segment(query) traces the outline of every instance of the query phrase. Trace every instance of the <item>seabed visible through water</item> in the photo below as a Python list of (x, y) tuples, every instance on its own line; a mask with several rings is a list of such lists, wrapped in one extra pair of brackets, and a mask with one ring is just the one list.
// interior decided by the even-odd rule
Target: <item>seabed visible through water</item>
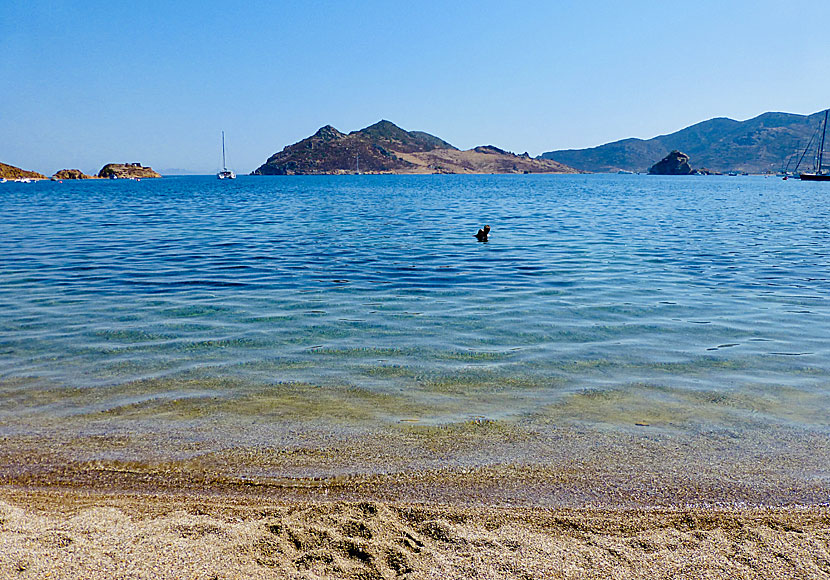
[[(285, 487), (285, 481), (316, 482), (295, 493), (343, 495), (369, 490), (379, 497), (425, 498), (425, 482), (436, 500), (505, 502), (532, 505), (663, 505), (744, 502), (756, 505), (827, 502), (830, 370), (828, 286), (829, 194), (813, 185), (761, 178), (594, 176), (356, 176), (293, 178), (240, 178), (231, 184), (195, 177), (136, 182), (6, 185), (0, 203), (0, 431), (7, 481), (25, 483), (109, 481), (114, 485), (248, 485)], [(483, 222), (493, 226), (490, 242), (478, 243), (472, 235)]]

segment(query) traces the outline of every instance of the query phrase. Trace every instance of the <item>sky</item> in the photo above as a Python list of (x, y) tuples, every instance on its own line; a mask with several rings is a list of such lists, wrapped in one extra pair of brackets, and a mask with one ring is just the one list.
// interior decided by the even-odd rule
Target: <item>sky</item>
[(0, 0), (0, 161), (49, 175), (65, 167), (95, 173), (108, 162), (140, 162), (167, 173), (185, 170), (210, 174), (221, 167), (221, 130), (226, 132), (228, 166), (243, 174), (253, 170), (274, 153), (329, 124), (347, 133), (387, 118), (405, 129), (430, 132), (463, 149), (485, 144), (535, 156), (554, 149), (590, 147), (628, 137), (651, 138), (716, 116), (744, 120), (770, 110), (809, 114), (830, 107), (830, 36), (827, 32), (830, 2), (818, 0), (784, 2), (763, 0), (668, 2), (581, 0), (364, 2), (299, 0), (259, 2), (173, 1), (124, 2)]

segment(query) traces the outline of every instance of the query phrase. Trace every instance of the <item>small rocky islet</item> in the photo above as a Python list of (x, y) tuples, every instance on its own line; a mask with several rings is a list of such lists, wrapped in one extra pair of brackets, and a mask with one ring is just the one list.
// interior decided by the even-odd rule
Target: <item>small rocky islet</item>
[(146, 178), (161, 178), (162, 176), (150, 167), (145, 167), (138, 163), (125, 163), (121, 164), (111, 163), (104, 166), (99, 172), (97, 176), (100, 178), (114, 179), (112, 178), (123, 179)]
[(648, 171), (648, 175), (714, 175), (720, 173), (714, 173), (704, 168), (698, 169), (693, 169), (690, 163), (690, 156), (677, 150), (673, 150), (661, 160), (653, 165)]
[(62, 169), (54, 174), (52, 177), (53, 180), (65, 180), (88, 179), (92, 179), (96, 178), (96, 177), (85, 174), (79, 169)]
[(653, 165), (648, 172), (651, 175), (692, 175), (694, 172), (689, 162), (689, 156), (677, 150), (673, 150), (661, 160)]

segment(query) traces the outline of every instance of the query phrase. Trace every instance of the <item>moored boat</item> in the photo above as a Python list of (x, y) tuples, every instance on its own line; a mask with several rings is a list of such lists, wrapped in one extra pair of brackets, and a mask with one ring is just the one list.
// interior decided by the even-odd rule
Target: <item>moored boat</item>
[(813, 181), (830, 181), (830, 173), (824, 173), (820, 174), (814, 173), (804, 173), (800, 175), (800, 180)]
[(225, 152), (225, 148), (224, 131), (222, 131), (222, 145), (223, 165), (223, 169), (217, 173), (217, 178), (221, 180), (226, 179), (236, 179), (236, 174), (231, 170), (226, 167)]
[(823, 164), (823, 158), (827, 126), (830, 109), (825, 111), (820, 142), (816, 153), (814, 171), (799, 174), (800, 179), (806, 181), (830, 181), (830, 169), (825, 168)]

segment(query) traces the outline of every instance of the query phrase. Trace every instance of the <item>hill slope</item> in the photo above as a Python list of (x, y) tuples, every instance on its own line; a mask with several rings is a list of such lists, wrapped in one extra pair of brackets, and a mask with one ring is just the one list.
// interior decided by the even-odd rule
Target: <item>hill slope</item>
[(802, 151), (818, 127), (823, 117), (823, 111), (809, 116), (772, 112), (741, 122), (726, 118), (716, 118), (696, 124), (671, 134), (658, 136), (647, 140), (631, 138), (588, 149), (552, 151), (542, 154), (542, 158), (555, 160), (583, 171), (602, 172), (615, 172), (619, 170), (644, 171), (672, 150), (679, 150), (689, 155), (692, 164), (696, 167), (722, 172), (735, 170), (756, 173), (780, 170), (791, 156)]
[(34, 179), (46, 179), (46, 176), (37, 172), (24, 170), (14, 166), (2, 163), (0, 163), (0, 178), (5, 179), (21, 179), (25, 178)]
[(404, 159), (411, 162), (417, 168), (411, 173), (493, 174), (530, 173), (579, 173), (574, 169), (552, 160), (534, 159), (527, 154), (519, 155), (505, 151), (493, 146), (480, 146), (469, 150), (462, 151), (455, 149), (436, 149), (429, 151), (410, 154), (401, 154)]
[(407, 131), (388, 121), (383, 120), (364, 129), (346, 134), (328, 125), (320, 129), (313, 135), (285, 148), (272, 156), (253, 173), (259, 175), (330, 174), (355, 173), (358, 169), (363, 173), (394, 173), (398, 174), (439, 173), (575, 173), (576, 171), (555, 161), (534, 159), (526, 155), (516, 155), (491, 146), (462, 151), (437, 137), (420, 131)]

